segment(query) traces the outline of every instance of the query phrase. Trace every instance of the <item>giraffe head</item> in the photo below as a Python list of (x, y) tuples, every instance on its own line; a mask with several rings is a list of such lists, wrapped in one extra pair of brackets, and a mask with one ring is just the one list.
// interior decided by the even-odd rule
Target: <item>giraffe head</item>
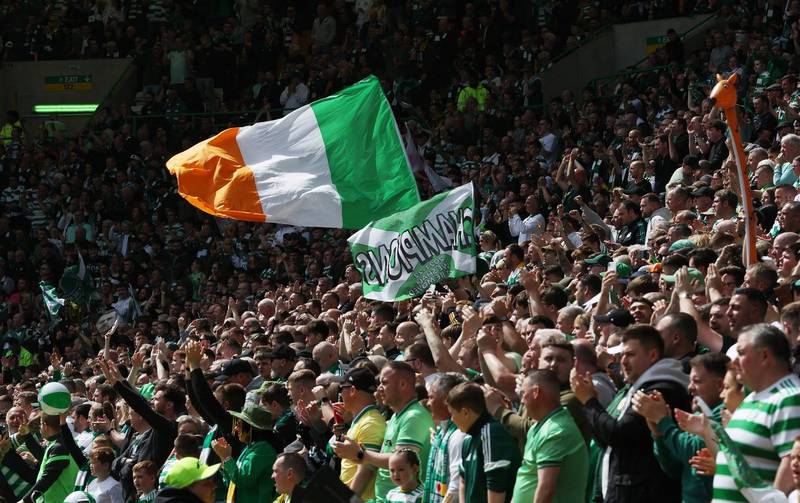
[(737, 78), (737, 74), (733, 73), (729, 78), (725, 79), (717, 73), (717, 83), (710, 93), (709, 97), (711, 100), (714, 107), (724, 109), (730, 109), (735, 107), (737, 100), (737, 95), (735, 85)]

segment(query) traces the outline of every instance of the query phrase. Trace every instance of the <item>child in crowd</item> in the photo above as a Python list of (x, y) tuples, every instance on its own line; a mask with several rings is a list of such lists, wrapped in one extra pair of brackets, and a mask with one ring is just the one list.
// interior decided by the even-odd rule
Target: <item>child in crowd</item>
[(107, 447), (99, 447), (94, 449), (90, 455), (89, 460), (91, 473), (96, 478), (88, 484), (86, 491), (94, 498), (97, 503), (123, 503), (123, 493), (121, 484), (111, 476), (111, 467), (115, 457), (113, 450)]
[(156, 481), (158, 470), (155, 464), (149, 460), (145, 460), (137, 463), (133, 468), (133, 481), (137, 496), (137, 503), (154, 503), (157, 494)]
[(419, 459), (416, 453), (409, 449), (400, 449), (391, 456), (389, 460), (389, 469), (392, 482), (398, 486), (390, 490), (386, 497), (386, 503), (421, 503), (423, 494), (423, 486), (419, 480), (419, 474), (420, 466)]

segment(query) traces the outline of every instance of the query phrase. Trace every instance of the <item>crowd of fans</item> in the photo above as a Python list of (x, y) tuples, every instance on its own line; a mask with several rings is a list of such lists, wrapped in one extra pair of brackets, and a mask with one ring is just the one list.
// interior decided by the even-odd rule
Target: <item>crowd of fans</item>
[[(9, 112), (0, 133), (0, 321), (3, 325), (0, 392), (0, 497), (7, 501), (199, 502), (316, 501), (357, 497), (384, 502), (760, 501), (748, 487), (773, 488), (795, 499), (800, 482), (798, 339), (800, 335), (800, 3), (693, 2), (537, 2), (535, 6), (503, 0), (475, 4), (362, 0), (324, 4), (134, 0), (80, 5), (72, 2), (2, 4), (4, 59), (137, 57), (143, 90), (129, 103), (101, 110), (78, 136), (53, 127), (27, 131), (16, 112)], [(473, 182), (480, 216), (477, 274), (438, 285), (421, 298), (389, 304), (366, 300), (346, 242), (351, 231), (215, 220), (184, 203), (164, 167), (165, 159), (230, 125), (274, 118), (371, 74), (381, 77), (387, 96), (433, 170), (456, 185)], [(551, 57), (603, 23), (716, 9), (721, 22), (698, 51), (687, 52), (674, 31), (643, 73), (624, 81), (610, 96), (565, 93), (544, 103), (540, 83)], [(758, 263), (742, 263), (743, 215), (725, 119), (706, 97), (718, 74), (736, 74), (747, 167), (757, 206)], [(73, 398), (68, 414), (44, 415), (37, 392), (47, 382), (62, 382)], [(418, 179), (423, 199), (434, 193), (429, 179)], [(58, 309), (46, 297), (52, 286), (65, 304)], [(731, 444), (745, 462), (731, 463)], [(210, 112), (218, 115), (193, 118), (185, 112)]]

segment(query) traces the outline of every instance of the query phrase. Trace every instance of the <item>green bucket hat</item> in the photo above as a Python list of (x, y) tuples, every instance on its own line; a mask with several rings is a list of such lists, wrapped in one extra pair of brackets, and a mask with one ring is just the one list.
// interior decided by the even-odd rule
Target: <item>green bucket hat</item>
[(209, 466), (202, 463), (197, 458), (191, 457), (186, 457), (175, 462), (170, 468), (165, 478), (165, 482), (166, 486), (182, 489), (198, 481), (207, 479), (215, 475), (219, 469), (221, 465), (217, 464)]
[(248, 404), (243, 408), (242, 412), (230, 411), (230, 414), (234, 417), (243, 421), (256, 429), (265, 430), (271, 429), (273, 425), (273, 420), (271, 414), (265, 409), (254, 404)]

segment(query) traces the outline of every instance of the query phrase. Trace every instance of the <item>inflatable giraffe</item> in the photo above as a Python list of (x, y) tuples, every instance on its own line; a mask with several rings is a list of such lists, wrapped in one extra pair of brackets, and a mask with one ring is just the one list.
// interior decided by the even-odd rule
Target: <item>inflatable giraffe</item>
[(738, 76), (734, 73), (725, 80), (721, 75), (717, 75), (717, 83), (710, 93), (710, 98), (715, 108), (721, 109), (724, 113), (729, 135), (733, 148), (733, 157), (737, 167), (739, 190), (742, 201), (744, 213), (745, 233), (743, 247), (743, 263), (748, 266), (758, 261), (756, 249), (756, 242), (755, 217), (753, 203), (743, 146), (738, 128), (738, 118), (736, 112), (737, 96), (735, 85)]

